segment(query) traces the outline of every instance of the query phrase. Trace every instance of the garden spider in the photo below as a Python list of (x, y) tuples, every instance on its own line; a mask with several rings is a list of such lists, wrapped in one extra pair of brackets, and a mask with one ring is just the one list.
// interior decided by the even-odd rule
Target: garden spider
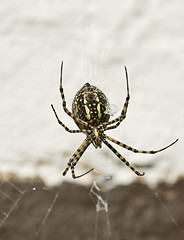
[(58, 122), (67, 131), (71, 133), (83, 133), (87, 136), (85, 139), (70, 159), (66, 168), (63, 173), (64, 176), (68, 171), (70, 167), (71, 169), (73, 179), (81, 177), (95, 169), (93, 168), (82, 174), (78, 176), (75, 175), (74, 169), (79, 160), (85, 151), (92, 142), (95, 148), (101, 148), (102, 142), (123, 162), (136, 174), (139, 176), (143, 176), (145, 173), (141, 173), (136, 170), (107, 140), (108, 140), (122, 147), (135, 153), (155, 154), (164, 150), (176, 143), (178, 139), (173, 142), (169, 145), (159, 150), (153, 151), (137, 150), (106, 135), (104, 132), (111, 129), (114, 129), (119, 126), (122, 121), (126, 118), (126, 114), (130, 97), (129, 93), (128, 76), (127, 70), (125, 66), (126, 79), (127, 89), (127, 95), (125, 103), (122, 111), (119, 117), (118, 117), (113, 120), (109, 121), (110, 115), (106, 112), (109, 105), (108, 100), (102, 91), (96, 87), (91, 85), (87, 83), (78, 91), (74, 98), (72, 105), (72, 113), (67, 109), (66, 104), (62, 83), (62, 78), (63, 62), (61, 63), (60, 84), (60, 90), (63, 106), (64, 111), (73, 119), (79, 128), (79, 130), (71, 130), (60, 121), (54, 108), (53, 105), (51, 105)]

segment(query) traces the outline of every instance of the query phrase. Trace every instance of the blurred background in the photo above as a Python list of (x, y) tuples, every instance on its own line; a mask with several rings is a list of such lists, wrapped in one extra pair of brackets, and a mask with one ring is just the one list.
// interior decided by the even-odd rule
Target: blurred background
[[(144, 240), (183, 239), (183, 199), (184, 174), (183, 159), (184, 79), (184, 2), (180, 0), (140, 0), (95, 1), (83, 0), (74, 1), (68, 0), (13, 0), (0, 0), (0, 141), (0, 235), (2, 240), (39, 239), (39, 240), (82, 239)], [(71, 110), (72, 101), (77, 91), (87, 82), (98, 87), (106, 94), (111, 106), (111, 119), (120, 115), (126, 96), (126, 84), (124, 66), (128, 68), (130, 91), (131, 97), (126, 118), (117, 129), (107, 131), (109, 136), (140, 150), (156, 150), (166, 146), (178, 138), (178, 142), (170, 148), (160, 153), (153, 155), (136, 154), (118, 146), (114, 146), (138, 171), (146, 173), (144, 177), (138, 177), (126, 166), (105, 146), (97, 150), (91, 145), (84, 154), (76, 167), (77, 175), (95, 167), (92, 173), (73, 181), (70, 171), (64, 178), (62, 173), (66, 167), (69, 159), (86, 137), (82, 134), (69, 134), (58, 124), (50, 105), (54, 105), (60, 119), (71, 129), (78, 129), (73, 120), (63, 111), (59, 88), (60, 66), (64, 60), (63, 83), (67, 106)]]
[[(84, 139), (85, 135), (67, 133), (57, 122), (50, 106), (52, 102), (61, 120), (71, 129), (78, 129), (73, 120), (66, 115), (62, 108), (59, 87), (60, 63), (64, 60), (63, 82), (67, 106), (70, 110), (74, 96), (84, 83), (88, 82), (100, 88), (107, 96), (112, 107), (112, 118), (120, 115), (126, 96), (126, 87), (124, 65), (128, 68), (131, 97), (126, 120), (116, 129), (108, 132), (110, 136), (135, 148), (147, 150), (160, 149), (178, 138), (180, 142), (163, 152), (153, 156), (138, 155), (116, 146), (117, 150), (141, 172), (146, 171), (143, 181), (151, 184), (155, 184), (162, 180), (173, 182), (184, 173), (182, 156), (183, 150), (183, 120), (184, 116), (183, 103), (184, 98), (183, 91), (184, 60), (183, 56), (184, 48), (184, 21), (183, 14), (184, 4), (182, 0), (172, 1), (153, 0), (149, 1), (95, 1), (81, 0), (77, 1), (45, 0), (32, 1), (28, 0), (1, 1), (0, 6), (0, 41), (0, 107), (1, 111), (0, 126), (1, 145), (0, 150), (0, 175), (7, 178), (14, 176), (21, 179), (39, 177), (49, 186), (59, 185), (63, 180), (72, 181), (70, 170), (65, 178), (61, 174), (65, 168), (69, 159)], [(96, 171), (74, 183), (88, 184), (100, 175), (111, 175), (113, 184), (122, 184), (131, 182), (137, 178), (129, 169), (120, 162), (112, 152), (104, 146), (102, 150), (96, 150), (91, 145), (76, 167), (76, 173), (81, 173), (94, 166)]]

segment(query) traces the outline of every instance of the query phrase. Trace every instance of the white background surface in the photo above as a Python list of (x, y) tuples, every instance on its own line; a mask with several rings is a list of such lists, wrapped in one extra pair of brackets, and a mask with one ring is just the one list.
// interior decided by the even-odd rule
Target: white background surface
[[(135, 166), (140, 166), (137, 170), (147, 172), (142, 181), (153, 184), (163, 180), (172, 182), (184, 174), (183, 154), (184, 86), (183, 80), (184, 72), (184, 4), (182, 0), (121, 1), (90, 1), (80, 0), (76, 2), (72, 1), (50, 0), (41, 1), (19, 0), (14, 1), (2, 0), (0, 4), (0, 104), (1, 113), (0, 122), (0, 173), (2, 177), (10, 177), (15, 174), (20, 178), (40, 177), (49, 185), (57, 184), (67, 179), (73, 181), (70, 172), (64, 178), (61, 173), (65, 168), (70, 157), (81, 143), (85, 136), (78, 134), (69, 134), (57, 123), (50, 106), (53, 103), (60, 118), (70, 129), (77, 129), (74, 122), (62, 111), (59, 86), (60, 62), (64, 61), (63, 83), (67, 102), (67, 107), (71, 110), (71, 104), (75, 94), (85, 82), (89, 82), (104, 91), (116, 112), (115, 117), (120, 114), (126, 95), (125, 74), (122, 66), (126, 65), (128, 69), (131, 98), (126, 120), (115, 130), (107, 132), (111, 136), (135, 148), (147, 150), (160, 149), (178, 138), (179, 142), (170, 149), (152, 156), (138, 155), (116, 146), (117, 150), (129, 161)], [(137, 179), (133, 172), (121, 163), (105, 146), (101, 149), (95, 150), (92, 145), (83, 156), (76, 168), (76, 173), (81, 173), (92, 167), (105, 174), (113, 176), (112, 182), (123, 184)], [(91, 174), (74, 182), (87, 184), (102, 174)]]

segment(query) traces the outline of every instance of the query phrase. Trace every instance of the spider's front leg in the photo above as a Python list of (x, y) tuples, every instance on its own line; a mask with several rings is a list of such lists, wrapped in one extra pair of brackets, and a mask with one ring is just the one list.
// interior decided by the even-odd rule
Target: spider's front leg
[(106, 135), (105, 136), (106, 138), (112, 142), (122, 147), (135, 153), (139, 153), (150, 154), (154, 154), (162, 151), (170, 147), (178, 141), (178, 139), (175, 140), (175, 141), (163, 148), (158, 150), (153, 150), (149, 151), (145, 150), (138, 150), (131, 147), (112, 138)]
[[(127, 88), (127, 95), (124, 105), (123, 109), (120, 116), (111, 121), (110, 121), (106, 123), (104, 123), (105, 130), (108, 130), (113, 129), (119, 126), (120, 124), (126, 117), (127, 110), (129, 102), (130, 96), (129, 91), (128, 76), (127, 68), (125, 67), (126, 80)], [(105, 127), (114, 123), (115, 123), (117, 124), (114, 125), (109, 127)]]
[(102, 140), (105, 144), (117, 157), (131, 169), (135, 174), (139, 176), (143, 176), (145, 174), (144, 172), (142, 173), (139, 172), (132, 166), (131, 165), (116, 149), (107, 141), (106, 140), (105, 138), (102, 138)]
[(72, 118), (79, 123), (86, 127), (88, 126), (88, 122), (87, 124), (86, 122), (81, 120), (73, 115), (67, 108), (66, 106), (66, 102), (63, 89), (62, 84), (62, 76), (63, 64), (63, 60), (61, 64), (60, 80), (60, 89), (59, 87), (61, 96), (63, 103), (63, 108), (66, 113)]
[(65, 176), (71, 166), (72, 176), (74, 179), (77, 178), (81, 177), (85, 175), (93, 170), (93, 168), (86, 172), (78, 176), (75, 175), (74, 166), (75, 168), (75, 166), (78, 162), (85, 151), (91, 143), (91, 141), (87, 138), (86, 138), (76, 151), (73, 155), (69, 161), (67, 166), (63, 173), (63, 176)]

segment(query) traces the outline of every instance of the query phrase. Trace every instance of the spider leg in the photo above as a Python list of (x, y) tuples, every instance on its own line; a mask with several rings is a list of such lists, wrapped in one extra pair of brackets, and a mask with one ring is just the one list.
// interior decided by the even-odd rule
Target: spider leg
[(127, 110), (129, 102), (130, 96), (129, 91), (128, 76), (127, 68), (125, 67), (126, 80), (127, 86), (127, 95), (124, 105), (123, 109), (119, 117), (118, 117), (113, 120), (106, 123), (104, 123), (105, 128), (106, 126), (111, 124), (115, 123), (117, 124), (111, 127), (106, 128), (105, 130), (113, 129), (119, 126), (119, 125), (126, 117)]
[(90, 145), (91, 141), (90, 141), (87, 139), (86, 138), (76, 151), (73, 155), (69, 161), (67, 166), (63, 173), (63, 176), (65, 176), (71, 166), (72, 176), (74, 179), (83, 176), (89, 172), (93, 170), (93, 169), (90, 170), (83, 174), (79, 176), (76, 176), (74, 171), (74, 167), (77, 163), (89, 145)]
[(55, 110), (53, 105), (51, 103), (51, 106), (55, 115), (58, 122), (61, 126), (65, 128), (65, 130), (71, 133), (77, 133), (86, 132), (86, 130), (71, 130), (62, 123), (57, 115), (56, 111)]
[(107, 139), (120, 146), (135, 153), (139, 153), (150, 154), (154, 154), (162, 151), (170, 147), (178, 141), (178, 139), (173, 142), (167, 146), (161, 149), (157, 150), (146, 151), (144, 150), (138, 150), (131, 147), (112, 138), (108, 136), (106, 136)]
[(145, 174), (144, 172), (142, 173), (139, 172), (132, 166), (131, 165), (116, 149), (108, 142), (103, 138), (102, 139), (102, 140), (105, 144), (118, 158), (130, 168), (133, 172), (139, 176), (143, 176)]
[(85, 175), (94, 170), (94, 168), (92, 168), (86, 172), (80, 175), (76, 176), (74, 170), (74, 166), (73, 165), (71, 166), (72, 176), (74, 179), (79, 178)]
[(114, 129), (120, 125), (121, 121), (120, 121), (115, 124), (116, 125), (110, 126), (104, 129), (104, 131)]
[(60, 80), (60, 90), (61, 96), (63, 103), (63, 108), (66, 113), (72, 118), (76, 121), (84, 126), (89, 126), (87, 125), (89, 124), (84, 121), (80, 120), (80, 119), (75, 117), (67, 108), (66, 106), (66, 102), (63, 89), (62, 84), (62, 76), (63, 64), (63, 60), (61, 64)]

